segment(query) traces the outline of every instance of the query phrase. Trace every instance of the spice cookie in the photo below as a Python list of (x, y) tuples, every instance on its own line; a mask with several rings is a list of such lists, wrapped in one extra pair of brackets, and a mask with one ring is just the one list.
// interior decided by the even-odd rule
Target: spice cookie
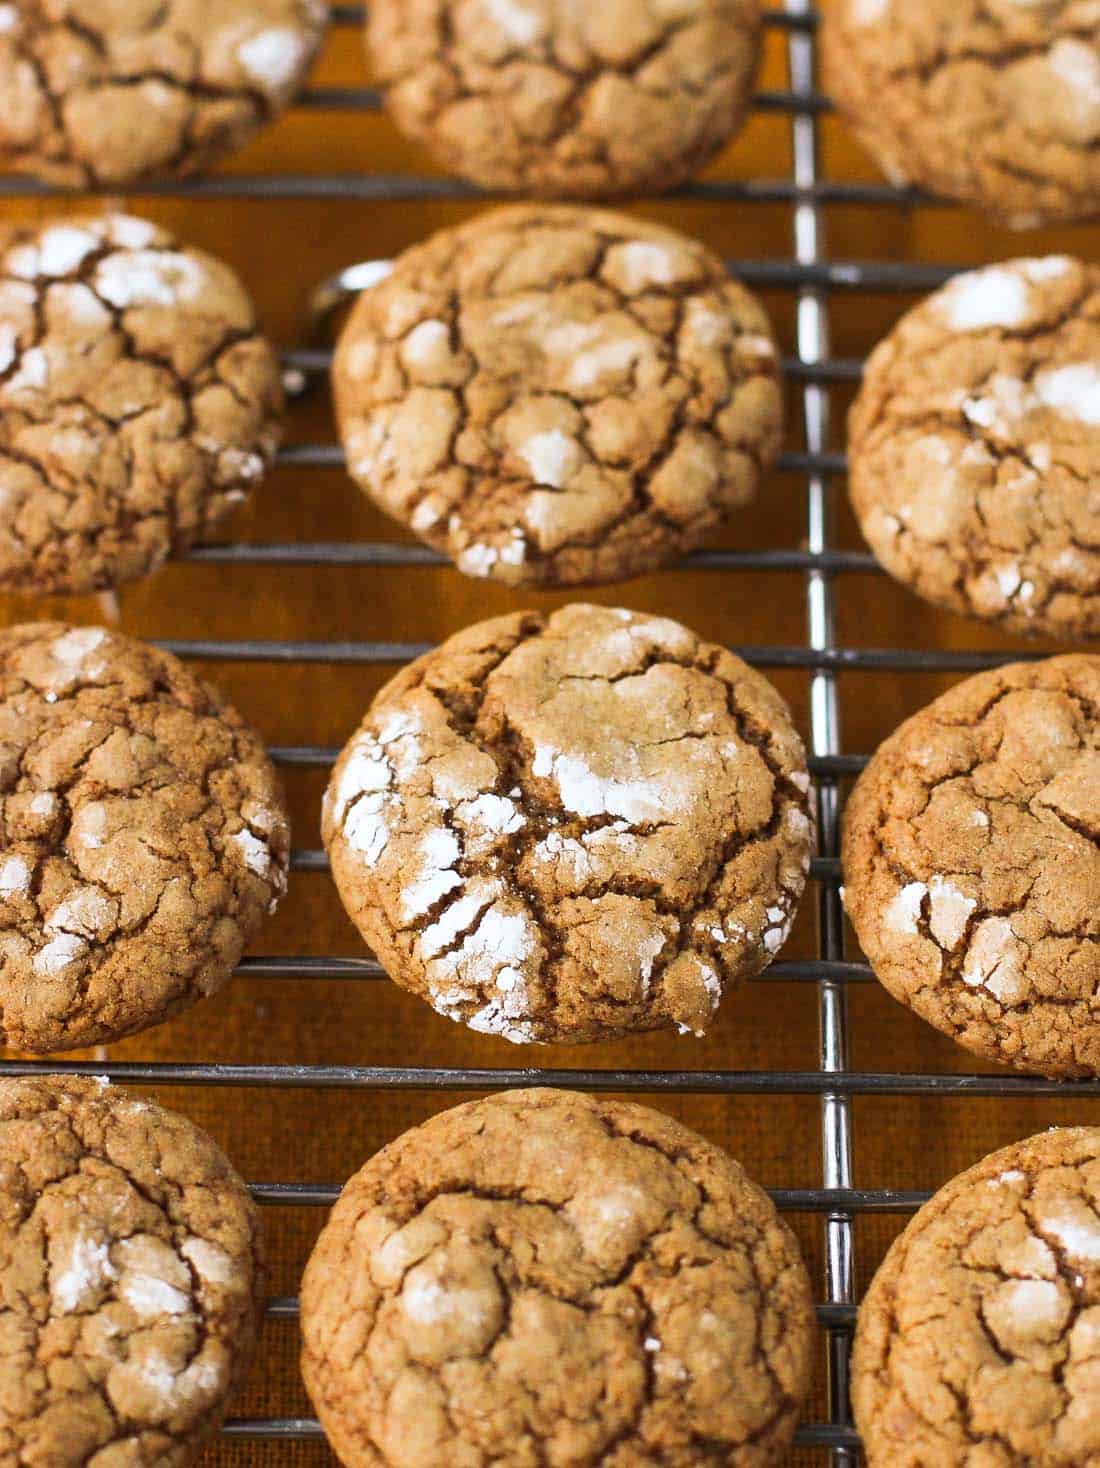
[(12, 229), (0, 240), (0, 591), (84, 594), (142, 576), (209, 533), (264, 475), (279, 443), (283, 399), (277, 355), (257, 328), (254, 307), (236, 275), (223, 263), (138, 219), (117, 215)]
[(826, 83), (857, 135), (893, 182), (914, 184), (982, 208), (1018, 229), (1100, 213), (1100, 25), (1095, 0), (921, 0), (839, 0), (825, 10), (822, 41)]
[(370, 6), (369, 39), (373, 68), (395, 121), (411, 137), (426, 144), (447, 169), (488, 188), (546, 196), (593, 197), (662, 190), (689, 179), (736, 133), (748, 110), (761, 50), (760, 0), (678, 0), (672, 5), (645, 0), (583, 5), (564, 0), (377, 0)]
[(848, 802), (843, 844), (846, 907), (876, 975), (893, 996), (976, 1055), (1054, 1077), (1100, 1075), (1100, 1016), (1095, 1005), (1100, 957), (1100, 657), (1073, 655), (986, 672), (959, 685), (901, 726), (878, 750)]
[(706, 643), (673, 621), (577, 604), (546, 617), (519, 613), (472, 626), (404, 670), (382, 690), (336, 766), (325, 800), (323, 831), (337, 885), (350, 916), (394, 980), (452, 1019), (518, 1043), (589, 1041), (673, 1025), (702, 1033), (728, 987), (763, 970), (784, 943), (804, 887), (812, 841), (805, 756), (785, 705), (769, 683), (726, 650)]
[(1061, 257), (1011, 262), (958, 277), (907, 316), (872, 355), (850, 421), (850, 482), (853, 505), (867, 540), (888, 572), (936, 605), (1001, 623), (1014, 631), (1066, 638), (1100, 637), (1100, 268)]
[(227, 1399), (247, 1373), (261, 1312), (262, 1271), (259, 1217), (246, 1188), (211, 1138), (183, 1117), (89, 1079), (40, 1077), (0, 1082), (0, 1284), (5, 1322), (0, 1337), (0, 1461), (74, 1468), (84, 1465), (171, 1468), (193, 1463), (224, 1415)]
[(155, 180), (198, 173), (244, 145), (291, 102), (321, 46), (329, 10), (323, 0), (87, 0), (10, 0), (0, 4), (0, 165), (32, 173), (53, 184), (71, 188), (128, 187)]
[(258, 737), (214, 689), (192, 676), (175, 658), (104, 629), (39, 622), (0, 633), (0, 1044), (38, 1053), (110, 1042), (158, 1023), (223, 987), (247, 944), (285, 889), (289, 839), (280, 784)]
[(345, 1468), (421, 1468), (428, 1464), (626, 1468), (645, 1463), (766, 1465), (781, 1461), (809, 1383), (815, 1326), (809, 1283), (796, 1241), (766, 1196), (727, 1155), (675, 1121), (645, 1107), (566, 1092), (531, 1090), (495, 1096), (444, 1112), (385, 1147), (347, 1184), (313, 1252), (302, 1285), (303, 1375), (318, 1413)]
[(1044, 1468), (1078, 1468), (1100, 1461), (1100, 1129), (1053, 1129), (998, 1151), (947, 1184), (919, 1211), (886, 1256), (861, 1307), (854, 1347), (852, 1397), (870, 1468), (971, 1468), (978, 1464)]
[(705, 248), (679, 234), (616, 214), (566, 206), (514, 206), (441, 233), (401, 257), (391, 277), (361, 296), (341, 337), (334, 367), (336, 403), (351, 474), (380, 507), (454, 560), (461, 571), (518, 585), (573, 585), (624, 579), (652, 569), (699, 545), (730, 511), (749, 502), (780, 444), (781, 406), (774, 341), (765, 311)]

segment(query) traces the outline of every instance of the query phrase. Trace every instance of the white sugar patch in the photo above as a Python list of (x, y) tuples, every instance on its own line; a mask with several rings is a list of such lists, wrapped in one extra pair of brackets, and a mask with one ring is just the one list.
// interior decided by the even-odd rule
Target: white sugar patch
[(294, 82), (305, 63), (308, 52), (307, 40), (301, 32), (288, 28), (273, 27), (256, 34), (238, 47), (237, 55), (245, 71), (266, 91), (280, 93)]
[(1038, 1222), (1044, 1233), (1052, 1235), (1067, 1255), (1074, 1259), (1100, 1261), (1100, 1220), (1082, 1200), (1068, 1199), (1059, 1207), (1045, 1205), (1039, 1215)]
[(520, 813), (513, 800), (490, 793), (485, 793), (472, 800), (466, 801), (457, 806), (455, 813), (460, 822), (476, 834), (497, 837), (515, 833), (526, 824), (525, 817)]
[(955, 947), (964, 935), (969, 918), (977, 906), (976, 900), (969, 898), (947, 879), (939, 875), (934, 875), (929, 885), (930, 899), (930, 928), (935, 939), (943, 948), (950, 949)]
[(562, 488), (580, 466), (582, 459), (581, 452), (575, 440), (560, 430), (555, 429), (535, 435), (524, 443), (518, 451), (536, 483), (553, 488)]
[(665, 945), (666, 937), (663, 931), (655, 929), (646, 937), (637, 942), (635, 949), (638, 961), (643, 994), (647, 993), (655, 961), (660, 955)]
[(850, 14), (852, 22), (859, 26), (866, 26), (874, 24), (882, 20), (888, 12), (890, 7), (890, 0), (850, 0)]
[(129, 253), (109, 255), (96, 268), (95, 285), (98, 294), (119, 309), (166, 306), (197, 301), (210, 287), (210, 277), (205, 267), (195, 258), (176, 251), (139, 250)]
[(0, 896), (7, 897), (28, 892), (30, 888), (31, 870), (25, 859), (17, 855), (13, 855), (6, 858), (0, 866)]
[(247, 829), (236, 833), (230, 838), (242, 853), (246, 865), (249, 870), (262, 878), (266, 878), (270, 873), (272, 864), (270, 851), (266, 843)]
[(623, 283), (629, 293), (637, 293), (652, 285), (669, 286), (675, 281), (675, 260), (669, 250), (651, 242), (637, 241), (622, 246), (616, 253), (617, 262), (622, 266)]
[(428, 832), (418, 843), (419, 869), (414, 875), (410, 874), (401, 893), (401, 905), (403, 917), (410, 921), (425, 914), (444, 896), (463, 882), (453, 867), (461, 855), (458, 839), (453, 831), (443, 826)]
[(107, 1245), (83, 1235), (78, 1235), (73, 1245), (68, 1262), (61, 1272), (54, 1274), (51, 1283), (51, 1300), (54, 1310), (62, 1314), (68, 1314), (78, 1309), (87, 1294), (98, 1290), (115, 1275)]
[(53, 659), (69, 668), (78, 669), (82, 667), (86, 658), (106, 641), (107, 634), (102, 628), (87, 627), (74, 629), (56, 640), (51, 645), (50, 652)]
[(923, 882), (913, 882), (902, 888), (887, 907), (884, 920), (887, 927), (901, 934), (914, 935), (918, 934), (918, 921), (928, 889)]
[(49, 382), (49, 361), (44, 350), (38, 347), (33, 347), (24, 352), (20, 360), (19, 370), (8, 379), (6, 388), (9, 393), (27, 390), (35, 391), (45, 388)]
[(984, 270), (968, 273), (951, 282), (937, 297), (938, 307), (955, 330), (967, 331), (997, 328), (1017, 328), (1026, 321), (1030, 308), (1031, 294), (1027, 282), (1020, 273), (1005, 267), (992, 267)]
[(1094, 426), (1100, 424), (1100, 368), (1094, 363), (1078, 363), (1040, 373), (1035, 379), (1035, 391), (1040, 402), (1064, 417)]
[(99, 247), (100, 242), (97, 236), (86, 230), (67, 225), (57, 225), (44, 230), (38, 241), (40, 275), (51, 277), (62, 277), (68, 275), (78, 268), (87, 257)]
[[(1075, 263), (1071, 257), (1063, 255), (1052, 255), (1052, 256), (1033, 258), (1022, 262), (1023, 271), (1030, 281), (1041, 282), (1062, 278), (1075, 268)], [(1029, 3), (1045, 3), (1045, 0), (1029, 0)], [(1017, 4), (1022, 0), (1016, 0)]]
[(87, 943), (81, 938), (71, 933), (61, 933), (44, 946), (36, 955), (32, 964), (33, 972), (40, 977), (52, 977), (61, 973), (73, 963), (82, 958), (87, 951)]
[(235, 1286), (237, 1279), (230, 1256), (219, 1245), (197, 1237), (186, 1239), (179, 1252), (193, 1267), (204, 1283), (226, 1287)]
[(663, 820), (686, 807), (689, 802), (682, 787), (668, 771), (659, 779), (634, 779), (598, 775), (582, 757), (555, 751), (546, 745), (537, 745), (532, 768), (533, 775), (555, 780), (564, 807), (575, 814), (588, 817), (606, 814), (616, 815), (635, 824)]
[(1086, 114), (1090, 114), (1096, 109), (1100, 109), (1100, 58), (1093, 43), (1070, 37), (1064, 37), (1057, 40), (1050, 48), (1048, 59), (1051, 70), (1068, 88)]
[(16, 5), (5, 4), (0, 6), (0, 34), (13, 31), (18, 25), (20, 21), (20, 16)]
[(402, 356), (405, 361), (415, 367), (426, 367), (436, 358), (440, 351), (449, 349), (450, 341), (450, 331), (446, 324), (439, 320), (428, 320), (417, 325), (407, 336), (402, 347)]
[(95, 937), (98, 931), (114, 922), (117, 911), (115, 903), (96, 887), (89, 886), (75, 890), (51, 912), (45, 924), (46, 932), (74, 933), (86, 938)]
[(531, 45), (539, 36), (542, 28), (539, 16), (525, 5), (513, 0), (484, 0), (485, 8), (490, 18), (509, 41), (519, 46)]
[(1003, 1003), (1013, 1004), (1023, 997), (1027, 989), (1022, 969), (1026, 951), (1015, 935), (1008, 919), (1001, 917), (985, 919), (978, 927), (971, 941), (962, 972), (963, 981), (972, 987), (984, 987)]

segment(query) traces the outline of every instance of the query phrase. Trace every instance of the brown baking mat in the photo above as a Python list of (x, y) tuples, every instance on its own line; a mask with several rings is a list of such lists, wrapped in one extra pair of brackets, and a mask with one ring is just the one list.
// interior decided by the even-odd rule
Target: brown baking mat
[[(294, 1064), (817, 1070), (819, 1063), (817, 990), (811, 983), (759, 981), (729, 998), (705, 1041), (657, 1035), (614, 1046), (525, 1052), (454, 1027), (385, 981), (266, 980), (250, 977), (166, 1027), (99, 1053), (96, 1059)], [(475, 619), (516, 608), (514, 595), (443, 569), (225, 567), (178, 563), (121, 596), (121, 628), (143, 637), (437, 640)], [(313, 284), (355, 259), (384, 257), (471, 212), (470, 203), (382, 203), (328, 196), (320, 199), (132, 199), (128, 205), (227, 257), (245, 276), (282, 347), (302, 346), (306, 300)], [(463, 1097), (436, 1091), (202, 1088), (163, 1089), (159, 1097), (208, 1127), (249, 1180), (337, 1183), (398, 1132)], [(1058, 1122), (1100, 1122), (1100, 1102), (1067, 1094), (1056, 1099), (860, 1098), (852, 1104), (857, 1186), (931, 1189), (994, 1147)], [(591, 599), (672, 615), (710, 638), (738, 644), (805, 645), (805, 579), (801, 571), (741, 574), (677, 570), (594, 594)], [(1019, 238), (954, 209), (832, 205), (827, 208), (827, 247), (832, 258), (967, 263), (1063, 249), (1097, 259), (1096, 229), (1065, 229)], [(338, 745), (351, 732), (385, 673), (373, 668), (211, 662), (203, 665), (272, 744)], [(765, 1186), (820, 1186), (820, 1104), (814, 1096), (661, 1096), (654, 1102), (733, 1152)], [(297, 109), (226, 170), (245, 174), (424, 173), (429, 165), (372, 112)], [(407, 536), (369, 509), (340, 470), (282, 467), (226, 529), (226, 539), (404, 541)], [(1011, 649), (996, 633), (929, 610), (881, 576), (849, 573), (834, 582), (841, 645), (923, 649)], [(853, 1069), (972, 1074), (975, 1063), (868, 984), (851, 984), (849, 1025)], [(793, 217), (787, 202), (722, 203), (679, 198), (635, 207), (697, 235), (728, 257), (790, 259)], [(839, 677), (845, 752), (868, 753), (899, 721), (953, 681), (940, 674), (857, 672)], [(362, 951), (325, 873), (301, 873), (255, 948), (258, 954), (356, 954)], [(795, 549), (805, 540), (806, 482), (798, 473), (776, 473), (717, 543), (735, 549)], [(269, 1322), (250, 1387), (231, 1409), (234, 1416), (312, 1415), (298, 1377), (296, 1325)], [(791, 167), (791, 117), (784, 110), (760, 110), (708, 179), (786, 179)], [(913, 297), (841, 290), (828, 301), (835, 357), (862, 357)], [(323, 1214), (320, 1209), (265, 1209), (273, 1294), (292, 1295)], [(334, 1462), (322, 1443), (222, 1442), (209, 1448), (203, 1463), (273, 1468)], [(296, 847), (317, 847), (321, 772), (289, 770)], [(358, 37), (346, 27), (333, 32), (315, 83), (358, 86), (364, 77)], [(857, 1273), (862, 1288), (903, 1220), (860, 1216), (855, 1227)], [(825, 165), (832, 179), (876, 179), (838, 123), (824, 120)], [(330, 408), (323, 385), (292, 411), (290, 442), (333, 442)], [(48, 615), (100, 621), (103, 609), (88, 602), (2, 605), (5, 623)], [(793, 1217), (818, 1290), (823, 1289), (822, 1218)], [(783, 958), (816, 957), (813, 889)], [(771, 28), (764, 88), (787, 89), (786, 32)], [(795, 352), (793, 292), (765, 290), (787, 354)], [(796, 670), (774, 675), (807, 731), (809, 674)], [(1, 217), (38, 217), (75, 204), (2, 200)], [(837, 478), (838, 545), (861, 549)], [(791, 448), (801, 448), (801, 387), (789, 391)], [(823, 1355), (808, 1420), (828, 1417)], [(841, 447), (848, 387), (833, 390), (835, 447)], [(798, 1449), (791, 1464), (825, 1463), (825, 1452)], [(531, 594), (523, 603), (547, 608), (566, 598)]]

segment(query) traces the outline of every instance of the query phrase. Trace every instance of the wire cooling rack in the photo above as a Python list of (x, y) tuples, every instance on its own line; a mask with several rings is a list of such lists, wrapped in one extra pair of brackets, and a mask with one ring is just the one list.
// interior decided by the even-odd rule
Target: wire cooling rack
[[(767, 26), (785, 34), (789, 89), (757, 93), (757, 109), (790, 115), (792, 171), (786, 179), (697, 183), (677, 191), (682, 198), (788, 204), (791, 211), (791, 258), (736, 261), (737, 275), (749, 285), (788, 291), (795, 299), (797, 353), (782, 364), (800, 394), (805, 450), (783, 454), (778, 467), (804, 476), (807, 494), (804, 549), (700, 551), (684, 563), (697, 571), (803, 572), (807, 591), (807, 640), (800, 646), (739, 646), (736, 650), (757, 667), (807, 670), (811, 679), (810, 760), (818, 807), (820, 848), (811, 870), (817, 893), (818, 958), (775, 963), (757, 982), (803, 982), (816, 986), (820, 1037), (818, 1070), (794, 1072), (114, 1063), (0, 1062), (0, 1075), (52, 1073), (102, 1074), (117, 1082), (165, 1085), (485, 1091), (531, 1085), (649, 1094), (774, 1094), (819, 1096), (823, 1187), (771, 1190), (780, 1209), (823, 1216), (826, 1291), (817, 1313), (828, 1342), (828, 1420), (801, 1425), (795, 1442), (828, 1450), (835, 1466), (855, 1464), (859, 1446), (848, 1408), (848, 1365), (855, 1306), (853, 1227), (856, 1214), (912, 1212), (929, 1196), (924, 1192), (853, 1187), (852, 1100), (865, 1095), (1064, 1096), (1064, 1085), (1038, 1078), (999, 1075), (866, 1073), (850, 1070), (846, 986), (872, 979), (867, 965), (845, 959), (838, 853), (840, 782), (862, 770), (867, 757), (843, 753), (837, 679), (846, 670), (970, 672), (1008, 661), (1003, 653), (871, 649), (837, 646), (833, 580), (840, 574), (879, 573), (871, 555), (834, 546), (829, 479), (846, 471), (845, 456), (829, 451), (830, 389), (859, 379), (862, 363), (830, 355), (830, 301), (834, 292), (931, 291), (953, 273), (948, 267), (879, 261), (842, 261), (829, 258), (824, 232), (827, 205), (901, 206), (935, 203), (905, 187), (829, 180), (821, 169), (820, 119), (830, 106), (817, 87), (817, 12), (812, 0), (786, 0), (766, 15)], [(223, 175), (143, 188), (141, 194), (203, 199), (462, 200), (478, 192), (453, 180), (399, 175)], [(422, 546), (373, 542), (249, 543), (206, 545), (190, 552), (191, 561), (238, 565), (414, 567), (441, 563), (442, 557)], [(184, 657), (215, 661), (395, 664), (419, 656), (427, 645), (399, 641), (166, 640), (158, 644)], [(349, 957), (246, 957), (238, 972), (254, 978), (382, 979), (375, 960)], [(323, 1438), (319, 1423), (309, 1418), (237, 1418), (222, 1428), (229, 1439), (291, 1441)], [(330, 1206), (338, 1188), (278, 1182), (251, 1185), (257, 1200), (271, 1206)], [(306, 109), (375, 110), (380, 97), (368, 88), (314, 87), (297, 104)], [(302, 386), (329, 370), (331, 353), (304, 348), (283, 354), (289, 383)], [(281, 463), (326, 469), (344, 463), (338, 447), (308, 443), (283, 449)], [(272, 750), (278, 764), (322, 768), (335, 762), (335, 748), (292, 746)], [(32, 179), (2, 177), (0, 197), (33, 197), (51, 192)], [(328, 867), (323, 851), (295, 850), (291, 870), (314, 871)], [(333, 5), (333, 24), (358, 27), (365, 20), (362, 6)], [(268, 1314), (281, 1320), (297, 1317), (296, 1298), (272, 1300)], [(1075, 1085), (1077, 1096), (1100, 1096), (1100, 1081)]]

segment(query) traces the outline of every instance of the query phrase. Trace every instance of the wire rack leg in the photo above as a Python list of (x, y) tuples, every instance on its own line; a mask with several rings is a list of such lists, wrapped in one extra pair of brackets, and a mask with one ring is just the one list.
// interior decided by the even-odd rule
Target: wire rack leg
[[(794, 208), (794, 244), (798, 265), (817, 266), (825, 256), (824, 221), (821, 205), (810, 193), (819, 181), (820, 142), (817, 115), (809, 108), (792, 119), (794, 180), (799, 193)], [(826, 1092), (821, 1103), (823, 1185), (828, 1189), (852, 1186), (852, 1136), (849, 1098)], [(827, 1303), (849, 1305), (855, 1299), (851, 1216), (839, 1213), (828, 1216), (825, 1226), (825, 1286)], [(847, 1070), (848, 1029), (845, 987), (825, 978), (819, 984), (820, 1066), (826, 1074)], [(836, 675), (830, 670), (815, 671), (811, 683), (811, 738), (814, 757), (830, 757), (841, 753)], [(827, 359), (830, 351), (827, 297), (819, 288), (808, 286), (799, 291), (797, 326), (799, 360), (811, 366)], [(815, 568), (807, 574), (808, 643), (817, 652), (834, 644), (834, 612), (831, 576)], [(828, 1355), (830, 1420), (835, 1426), (849, 1422), (848, 1385), (850, 1339), (846, 1331), (831, 1330)], [(829, 387), (819, 381), (805, 380), (802, 394), (807, 453), (818, 456), (829, 449)], [(831, 534), (831, 497), (824, 473), (813, 469), (808, 476), (808, 550), (818, 553), (829, 549)], [(813, 31), (792, 29), (787, 40), (791, 92), (809, 98), (816, 86), (816, 46)], [(820, 954), (826, 961), (843, 957), (842, 912), (836, 887), (826, 883), (821, 890), (819, 918)], [(819, 786), (818, 807), (821, 855), (832, 858), (837, 855), (839, 802), (835, 785)], [(784, 0), (787, 14), (802, 19), (812, 14), (812, 0)], [(846, 1447), (831, 1449), (833, 1465), (854, 1465), (855, 1455)]]

